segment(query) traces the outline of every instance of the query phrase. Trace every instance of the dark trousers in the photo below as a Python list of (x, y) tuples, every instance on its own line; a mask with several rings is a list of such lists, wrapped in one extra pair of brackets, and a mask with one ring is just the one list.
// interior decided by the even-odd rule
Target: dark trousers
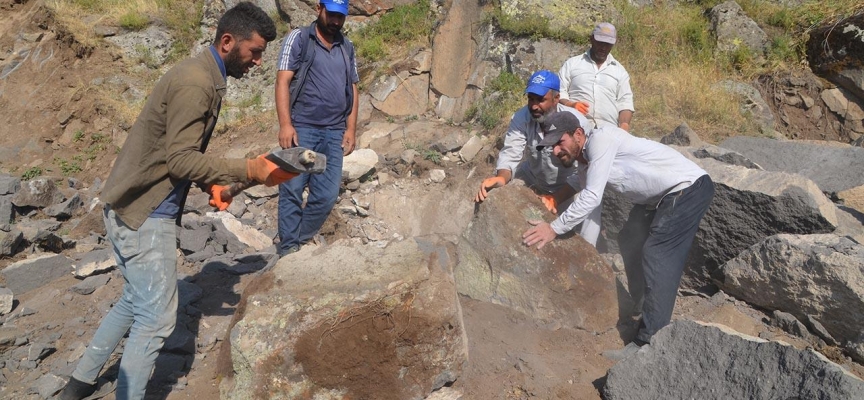
[(690, 187), (666, 195), (655, 210), (650, 210), (644, 205), (635, 205), (631, 211), (627, 221), (619, 233), (619, 243), (625, 267), (631, 297), (637, 305), (642, 303), (642, 319), (636, 338), (647, 343), (653, 335), (670, 322), (686, 260), (701, 219), (710, 205), (714, 192), (714, 184), (708, 175), (704, 175), (695, 181)]

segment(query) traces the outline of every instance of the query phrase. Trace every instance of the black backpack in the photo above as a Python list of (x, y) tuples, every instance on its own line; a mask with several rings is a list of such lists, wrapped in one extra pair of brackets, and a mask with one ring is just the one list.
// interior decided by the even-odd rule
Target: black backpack
[[(305, 85), (308, 72), (314, 60), (315, 51), (313, 49), (316, 44), (316, 32), (315, 30), (316, 22), (312, 22), (309, 26), (300, 29), (301, 33), (300, 52), (300, 66), (296, 73), (289, 86), (290, 100), (290, 107), (293, 113), (294, 105), (301, 94)], [(351, 80), (351, 68), (348, 50), (353, 48), (353, 44), (343, 36), (343, 44), (339, 46), (346, 66), (346, 85), (347, 109), (345, 113), (346, 116), (350, 114), (353, 104), (353, 86)], [(306, 37), (306, 41), (301, 40)]]

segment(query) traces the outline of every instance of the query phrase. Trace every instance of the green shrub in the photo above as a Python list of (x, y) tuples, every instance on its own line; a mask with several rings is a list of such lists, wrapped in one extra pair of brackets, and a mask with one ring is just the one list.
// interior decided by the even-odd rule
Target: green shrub
[(119, 22), (121, 27), (131, 30), (136, 31), (141, 30), (145, 28), (149, 25), (149, 19), (146, 15), (139, 13), (135, 11), (130, 11), (120, 17)]
[(494, 129), (516, 110), (523, 105), (524, 99), (523, 90), (525, 82), (515, 74), (503, 71), (485, 87), (483, 98), (477, 103), (469, 107), (465, 114), (465, 119), (478, 124), (487, 131)]
[(81, 172), (83, 169), (79, 163), (74, 160), (70, 162), (64, 159), (59, 158), (55, 158), (54, 161), (59, 167), (62, 174), (67, 176), (76, 173)]
[(30, 180), (42, 175), (44, 173), (43, 172), (42, 168), (38, 167), (31, 167), (24, 171), (24, 172), (21, 177), (22, 180)]
[(428, 0), (420, 0), (415, 3), (399, 5), (386, 13), (376, 22), (365, 26), (354, 32), (348, 33), (357, 50), (358, 55), (367, 61), (374, 62), (382, 59), (398, 46), (405, 48), (411, 48), (413, 44), (428, 42), (435, 22), (430, 10), (430, 4)]
[(787, 35), (779, 35), (772, 38), (769, 49), (769, 59), (775, 62), (785, 62), (792, 63), (799, 59), (799, 55), (791, 38)]

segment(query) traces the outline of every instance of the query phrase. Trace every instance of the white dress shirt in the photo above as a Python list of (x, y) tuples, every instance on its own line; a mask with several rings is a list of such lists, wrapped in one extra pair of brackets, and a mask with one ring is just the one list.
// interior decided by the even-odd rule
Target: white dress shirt
[(573, 202), (550, 226), (559, 235), (568, 232), (578, 224), (584, 221), (580, 234), (587, 241), (595, 245), (600, 229), (601, 204), (604, 191), (607, 188), (619, 193), (633, 203), (656, 207), (666, 194), (687, 188), (700, 177), (708, 173), (675, 150), (663, 144), (646, 139), (635, 137), (618, 127), (606, 126), (589, 132), (583, 153), (589, 164), (578, 163), (579, 184), (583, 187)]
[(573, 57), (567, 60), (559, 71), (560, 85), (560, 98), (565, 99), (588, 102), (590, 107), (586, 118), (596, 127), (607, 125), (618, 126), (618, 120), (619, 112), (623, 110), (634, 111), (633, 100), (633, 95), (630, 85), (630, 77), (624, 67), (610, 54), (600, 67), (589, 57), (590, 50), (581, 55)]

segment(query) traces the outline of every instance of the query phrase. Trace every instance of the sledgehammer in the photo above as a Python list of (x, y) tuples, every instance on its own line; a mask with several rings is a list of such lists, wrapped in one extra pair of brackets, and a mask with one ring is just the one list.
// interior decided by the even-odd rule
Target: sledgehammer
[[(319, 174), (325, 170), (326, 166), (326, 156), (303, 147), (294, 147), (286, 149), (277, 148), (273, 150), (264, 157), (274, 163), (281, 169), (288, 172), (300, 174), (302, 173)], [(222, 198), (232, 198), (239, 194), (244, 190), (257, 185), (257, 182), (248, 182), (246, 183), (234, 183), (222, 191)]]

